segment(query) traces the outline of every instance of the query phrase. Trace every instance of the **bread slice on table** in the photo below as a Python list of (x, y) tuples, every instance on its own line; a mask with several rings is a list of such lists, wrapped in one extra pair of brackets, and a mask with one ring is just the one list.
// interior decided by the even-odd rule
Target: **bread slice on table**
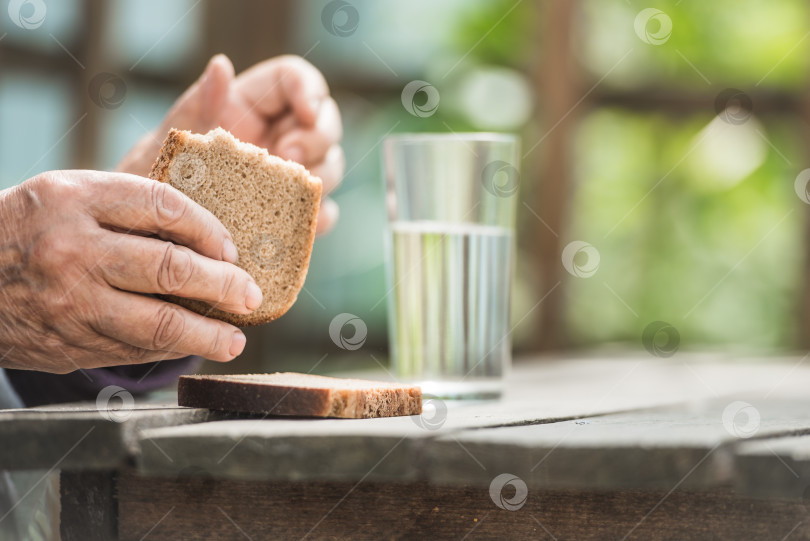
[(365, 380), (340, 378), (286, 372), (282, 373), (231, 375), (202, 375), (180, 376), (178, 388), (178, 405), (183, 406), (205, 408), (217, 410), (297, 416), (352, 418), (371, 418), (422, 414), (422, 395), (420, 387), (408, 385)]
[(238, 265), (252, 276), (263, 292), (263, 302), (257, 310), (247, 315), (230, 314), (201, 301), (169, 296), (163, 298), (201, 314), (242, 326), (264, 324), (281, 316), (294, 304), (305, 280), (313, 244), (321, 193), (321, 181), (299, 164), (269, 155), (266, 150), (238, 140), (225, 130), (218, 128), (205, 135), (171, 129), (150, 174), (150, 178), (170, 184), (213, 213), (232, 234), (239, 256)]

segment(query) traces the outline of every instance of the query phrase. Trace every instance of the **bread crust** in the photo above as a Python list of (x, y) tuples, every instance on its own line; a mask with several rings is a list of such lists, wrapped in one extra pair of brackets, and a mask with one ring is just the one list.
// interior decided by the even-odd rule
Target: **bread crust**
[[(419, 386), (413, 386), (357, 380), (348, 380), (303, 374), (277, 373), (234, 376), (180, 376), (178, 388), (178, 402), (180, 406), (197, 407), (219, 410), (293, 416), (351, 418), (369, 418), (420, 414), (422, 410), (422, 395)], [(279, 376), (295, 376), (301, 379), (302, 385), (292, 385), (289, 381), (279, 380)], [(345, 385), (346, 380), (358, 387), (350, 388)]]
[[(170, 129), (149, 175), (152, 179), (172, 185), (170, 171), (173, 161), (193, 143), (192, 139), (196, 137), (212, 138), (213, 142), (222, 143), (222, 138), (226, 136), (232, 141), (226, 141), (233, 150), (232, 158), (239, 161), (241, 153), (249, 146), (253, 157), (258, 153), (262, 153), (269, 160), (278, 160), (272, 165), (278, 169), (288, 168), (296, 178), (303, 177), (307, 179), (305, 188), (315, 202), (313, 209), (309, 213), (309, 222), (305, 230), (298, 232), (298, 237), (304, 247), (297, 249), (295, 253), (301, 253), (292, 281), (284, 285), (293, 289), (282, 300), (280, 296), (271, 299), (278, 305), (273, 309), (267, 309), (268, 302), (275, 289), (268, 287), (255, 267), (251, 269), (244, 264), (247, 251), (243, 245), (240, 250), (240, 259), (236, 265), (251, 273), (262, 291), (265, 298), (260, 308), (250, 314), (243, 315), (226, 312), (199, 300), (178, 297), (171, 295), (157, 295), (162, 299), (175, 303), (199, 314), (221, 320), (239, 326), (252, 326), (265, 324), (280, 317), (292, 307), (304, 283), (308, 269), (317, 223), (317, 204), (320, 200), (322, 187), (320, 179), (313, 177), (301, 166), (292, 162), (285, 162), (280, 166), (278, 162), (283, 160), (269, 155), (266, 150), (240, 142), (229, 133), (220, 129), (215, 130), (204, 136), (196, 135), (186, 131)], [(215, 205), (208, 205), (208, 210), (221, 219), (220, 209)], [(250, 234), (251, 232), (230, 230), (235, 239), (241, 234)], [(192, 193), (188, 193), (179, 186), (174, 186), (199, 203)], [(257, 193), (254, 197), (262, 196)]]
[(168, 169), (171, 162), (178, 153), (181, 144), (184, 138), (184, 132), (174, 129), (170, 129), (163, 143), (159, 153), (150, 171), (149, 178), (163, 182), (168, 183)]

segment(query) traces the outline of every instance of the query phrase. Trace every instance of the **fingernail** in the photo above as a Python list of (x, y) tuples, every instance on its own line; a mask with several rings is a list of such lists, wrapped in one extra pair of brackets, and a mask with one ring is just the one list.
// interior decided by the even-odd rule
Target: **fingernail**
[(242, 353), (245, 347), (246, 343), (246, 338), (244, 334), (240, 331), (235, 331), (233, 337), (229, 352), (231, 356), (235, 357)]
[(299, 145), (294, 145), (287, 148), (283, 153), (286, 159), (296, 162), (300, 163), (304, 161), (304, 153), (303, 148)]
[(236, 248), (234, 244), (230, 238), (226, 238), (223, 244), (223, 248), (222, 255), (224, 260), (231, 263), (236, 263), (238, 259), (238, 253)]
[(246, 291), (245, 301), (245, 305), (247, 309), (252, 311), (256, 309), (261, 305), (263, 296), (261, 290), (258, 285), (253, 282), (249, 282)]

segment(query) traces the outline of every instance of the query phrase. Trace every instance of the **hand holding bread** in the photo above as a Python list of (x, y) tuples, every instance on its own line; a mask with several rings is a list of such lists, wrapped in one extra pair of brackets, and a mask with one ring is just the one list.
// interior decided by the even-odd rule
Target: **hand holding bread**
[[(337, 217), (337, 205), (321, 198), (321, 183), (312, 181), (303, 167), (293, 173), (302, 192), (295, 207), (300, 211), (286, 231), (297, 239), (283, 261), (284, 270), (274, 274), (285, 279), (268, 287), (267, 261), (259, 257), (258, 268), (247, 272), (233, 264), (241, 257), (248, 263), (274, 243), (261, 243), (257, 250), (239, 240), (210, 211), (168, 184), (146, 178), (170, 127), (204, 133), (221, 126), (246, 142), (299, 163), (323, 181), (323, 194), (337, 186), (343, 173), (344, 159), (339, 143), (342, 133), (339, 111), (320, 72), (300, 57), (286, 56), (267, 60), (236, 76), (229, 60), (220, 54), (211, 59), (202, 76), (180, 98), (157, 129), (143, 137), (118, 167), (121, 173), (90, 171), (49, 171), (0, 193), (0, 367), (64, 373), (78, 369), (141, 363), (197, 355), (216, 361), (229, 361), (242, 352), (246, 340), (243, 332), (226, 321), (239, 324), (261, 323), (279, 316), (290, 307), (303, 283), (314, 233), (330, 229)], [(195, 312), (151, 295), (179, 300)], [(286, 193), (279, 200), (293, 204), (292, 194)], [(260, 240), (274, 237), (261, 228)], [(262, 288), (250, 273), (261, 274)], [(267, 190), (259, 198), (273, 195)], [(262, 289), (272, 294), (266, 299)]]
[(0, 367), (66, 373), (82, 368), (143, 363), (194, 354), (218, 361), (229, 361), (244, 350), (245, 336), (237, 327), (190, 312), (174, 304), (138, 293), (169, 294), (214, 302), (225, 312), (247, 315), (262, 303), (261, 291), (248, 273), (232, 264), (238, 258), (231, 233), (209, 212), (167, 184), (128, 174), (91, 171), (55, 171), (44, 173), (0, 193)]
[[(143, 137), (119, 165), (119, 170), (147, 177), (163, 140), (171, 128), (204, 134), (218, 127), (225, 129), (241, 141), (266, 149), (271, 154), (300, 163), (323, 182), (323, 195), (328, 194), (340, 183), (345, 166), (345, 158), (339, 143), (342, 137), (342, 125), (339, 111), (322, 74), (303, 58), (287, 55), (266, 60), (237, 75), (229, 59), (223, 55), (217, 55), (210, 60), (202, 75), (178, 100), (159, 127)], [(334, 226), (338, 216), (337, 204), (325, 197), (318, 216), (317, 233), (324, 233)]]

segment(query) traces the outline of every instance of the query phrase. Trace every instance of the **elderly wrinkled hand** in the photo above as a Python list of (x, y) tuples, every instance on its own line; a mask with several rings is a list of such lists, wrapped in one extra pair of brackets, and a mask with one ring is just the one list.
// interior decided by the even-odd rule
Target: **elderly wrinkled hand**
[[(156, 131), (145, 136), (119, 165), (120, 174), (91, 171), (56, 171), (44, 173), (0, 193), (0, 347), (0, 368), (15, 368), (64, 373), (78, 369), (141, 363), (198, 354), (214, 361), (229, 361), (242, 352), (247, 339), (235, 326), (196, 314), (147, 294), (168, 294), (200, 300), (236, 314), (250, 313), (262, 303), (262, 292), (249, 275), (234, 265), (238, 256), (230, 234), (212, 214), (170, 186), (145, 178), (170, 127), (204, 133), (220, 125), (244, 141), (267, 148), (270, 152), (303, 164), (323, 180), (325, 193), (337, 186), (343, 173), (344, 157), (339, 143), (342, 133), (340, 114), (321, 73), (300, 57), (284, 56), (265, 61), (236, 76), (228, 58), (220, 54), (212, 58), (202, 76), (178, 100)], [(325, 199), (317, 222), (320, 233), (332, 227), (337, 218), (337, 205)]]
[(170, 294), (202, 300), (236, 314), (246, 314), (259, 307), (263, 296), (251, 277), (232, 263), (238, 258), (230, 233), (212, 214), (169, 185), (129, 174), (87, 171), (59, 171), (44, 173), (0, 193), (0, 346), (0, 367), (65, 373), (81, 368), (141, 363), (195, 354), (217, 361), (229, 361), (244, 350), (245, 336), (237, 327), (190, 312), (176, 305), (142, 294)]
[[(210, 60), (203, 74), (180, 98), (157, 129), (144, 137), (119, 166), (119, 170), (141, 175), (147, 175), (163, 140), (170, 127), (204, 133), (218, 126), (230, 131), (239, 139), (267, 149), (270, 153), (301, 163), (324, 182), (324, 194), (338, 186), (343, 174), (346, 161), (341, 147), (342, 125), (337, 103), (330, 97), (327, 84), (322, 74), (305, 59), (295, 56), (281, 56), (259, 63), (235, 77), (231, 61), (225, 55), (217, 55)], [(331, 199), (323, 199), (318, 220), (318, 233), (332, 229), (338, 217), (338, 207)]]

